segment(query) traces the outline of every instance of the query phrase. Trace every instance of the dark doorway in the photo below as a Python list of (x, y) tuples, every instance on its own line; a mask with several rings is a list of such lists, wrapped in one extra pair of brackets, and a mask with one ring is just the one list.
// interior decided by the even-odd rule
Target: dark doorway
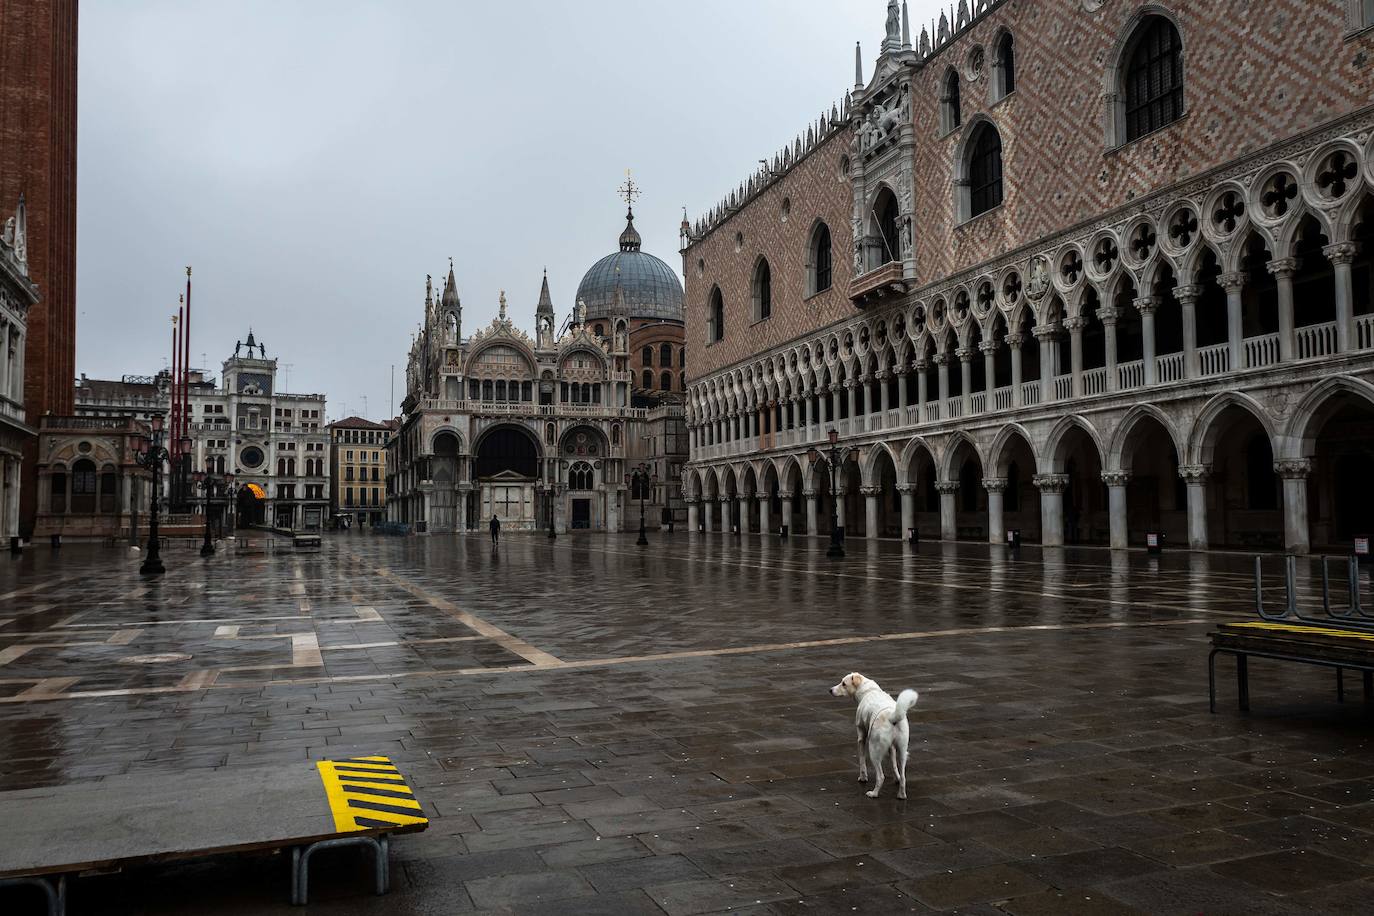
[(238, 526), (260, 525), (264, 522), (265, 514), (265, 500), (259, 497), (248, 487), (244, 487), (239, 492), (237, 503)]
[(538, 477), (538, 452), (534, 440), (522, 430), (510, 427), (503, 427), (493, 431), (484, 438), (479, 447), (474, 475), (479, 479), (490, 478), (504, 471), (512, 471), (520, 476), (532, 479)]
[(588, 530), (591, 526), (591, 501), (587, 499), (572, 499), (572, 529), (577, 530)]

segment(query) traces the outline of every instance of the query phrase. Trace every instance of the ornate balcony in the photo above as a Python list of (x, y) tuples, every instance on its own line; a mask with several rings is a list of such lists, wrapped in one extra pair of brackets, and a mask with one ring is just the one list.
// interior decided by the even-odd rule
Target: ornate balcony
[(862, 308), (877, 304), (883, 301), (904, 295), (915, 284), (904, 277), (902, 262), (893, 261), (852, 280), (849, 289), (849, 297), (854, 304)]

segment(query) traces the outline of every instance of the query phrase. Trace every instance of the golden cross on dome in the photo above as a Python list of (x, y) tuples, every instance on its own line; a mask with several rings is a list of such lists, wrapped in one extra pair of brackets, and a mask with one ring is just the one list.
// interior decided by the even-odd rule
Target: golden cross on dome
[(641, 195), (641, 189), (633, 182), (631, 170), (626, 169), (626, 182), (618, 190), (618, 194), (628, 205), (632, 207), (634, 201), (638, 199)]

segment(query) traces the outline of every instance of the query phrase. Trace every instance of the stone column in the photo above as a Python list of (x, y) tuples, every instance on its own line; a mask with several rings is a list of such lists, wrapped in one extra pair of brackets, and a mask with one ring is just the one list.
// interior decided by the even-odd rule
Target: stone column
[(703, 527), (704, 532), (709, 533), (714, 532), (713, 517), (715, 512), (713, 499), (709, 497), (703, 497), (701, 506)]
[(888, 382), (892, 375), (887, 370), (881, 370), (877, 375), (877, 383), (880, 392), (879, 403), (879, 409), (881, 413), (885, 418), (890, 408), (890, 386)]
[(1207, 480), (1212, 469), (1205, 465), (1186, 465), (1179, 468), (1179, 475), (1185, 482), (1187, 489), (1188, 535), (1190, 550), (1201, 551), (1207, 550), (1209, 541), (1207, 515)]
[(871, 486), (861, 487), (861, 493), (865, 500), (865, 535), (867, 539), (876, 539), (880, 536), (879, 525), (879, 500), (881, 493), (881, 487)]
[(1144, 384), (1149, 387), (1158, 383), (1154, 316), (1159, 303), (1158, 297), (1147, 296), (1135, 299), (1133, 303), (1141, 315), (1142, 327), (1142, 342), (1144, 373)]
[(1040, 491), (1041, 503), (1042, 545), (1047, 546), (1064, 546), (1063, 494), (1069, 483), (1068, 474), (1042, 474), (1033, 476), (1032, 482)]
[(1023, 369), (1021, 348), (1025, 340), (1024, 335), (1017, 333), (1006, 336), (1006, 342), (1010, 349), (1011, 357), (1012, 389), (1012, 407), (1020, 407), (1024, 404), (1022, 395), (1023, 379)]
[(1032, 334), (1038, 339), (1040, 348), (1040, 363), (1041, 403), (1054, 401), (1055, 391), (1054, 387), (1055, 363), (1054, 344), (1057, 334), (1056, 329), (1052, 326), (1035, 327)]
[(968, 417), (972, 412), (972, 389), (971, 362), (975, 351), (970, 348), (962, 348), (956, 349), (956, 355), (961, 365), (961, 400), (963, 407), (962, 414)]
[(897, 382), (898, 398), (898, 408), (901, 414), (901, 422), (905, 424), (905, 417), (906, 409), (909, 405), (909, 399), (906, 379), (910, 370), (906, 367), (900, 367), (895, 370), (895, 374)]
[(941, 536), (942, 540), (951, 541), (957, 540), (957, 511), (956, 496), (960, 488), (959, 481), (937, 481), (935, 487), (940, 496)]
[(1181, 306), (1184, 365), (1184, 378), (1195, 379), (1200, 376), (1200, 368), (1197, 347), (1196, 314), (1196, 305), (1205, 290), (1200, 284), (1176, 287), (1174, 294)]
[(760, 529), (760, 534), (768, 534), (770, 531), (770, 500), (768, 496), (764, 495), (757, 495), (758, 506), (758, 513)]
[(831, 400), (831, 423), (832, 425), (840, 418), (840, 396), (842, 389), (841, 385), (837, 383), (830, 386)]
[(1281, 361), (1291, 361), (1297, 357), (1292, 279), (1301, 265), (1300, 258), (1287, 258), (1271, 261), (1266, 267), (1275, 278), (1277, 286), (1280, 354)]
[(1302, 555), (1310, 553), (1310, 537), (1308, 521), (1307, 492), (1307, 480), (1311, 471), (1311, 460), (1305, 458), (1276, 461), (1274, 465), (1275, 471), (1282, 480), (1285, 545), (1288, 553)]
[(1243, 342), (1244, 338), (1243, 313), (1243, 292), (1245, 284), (1246, 274), (1242, 272), (1229, 272), (1218, 275), (1217, 282), (1225, 291), (1227, 298), (1229, 369), (1233, 372), (1244, 368)]
[(938, 388), (939, 400), (942, 404), (948, 401), (949, 397), (949, 368), (948, 370), (949, 357), (949, 353), (937, 353), (934, 357), (938, 370)]
[(1008, 484), (1008, 480), (1004, 478), (983, 478), (983, 485), (987, 493), (988, 504), (989, 530), (988, 538), (990, 544), (1001, 544), (1006, 538), (1004, 515), (1004, 492)]
[(922, 424), (925, 420), (926, 408), (928, 401), (928, 379), (927, 375), (928, 363), (923, 360), (918, 362), (914, 365), (917, 372), (917, 388), (917, 422)]
[(1127, 489), (1130, 475), (1126, 471), (1102, 472), (1102, 479), (1108, 488), (1109, 508), (1110, 548), (1115, 549), (1125, 549), (1129, 547)]
[(782, 507), (782, 518), (781, 525), (792, 526), (794, 509), (793, 501), (791, 497), (785, 497), (781, 499)]
[(803, 491), (803, 496), (805, 501), (806, 523), (806, 534), (814, 535), (818, 533), (817, 516), (817, 491), (812, 489), (807, 489)]
[(697, 532), (700, 524), (699, 501), (698, 497), (686, 497), (685, 500), (688, 510), (688, 530), (693, 533)]
[(880, 404), (885, 411), (886, 394), (886, 386), (882, 383), (885, 373), (879, 372), (870, 376), (866, 386), (864, 410), (864, 414), (872, 414), (879, 410)]
[(824, 428), (830, 424), (832, 416), (831, 409), (831, 402), (824, 390), (818, 389), (817, 393), (818, 419), (821, 429), (822, 435), (824, 432)]
[(1107, 391), (1114, 392), (1119, 390), (1117, 338), (1116, 330), (1120, 311), (1114, 306), (1109, 305), (1098, 309), (1096, 313), (1104, 328), (1107, 380)]
[(901, 523), (902, 527), (901, 534), (903, 538), (907, 537), (910, 531), (917, 526), (915, 510), (915, 498), (916, 486), (909, 485), (899, 485), (897, 489), (901, 500)]
[(1323, 251), (1332, 264), (1334, 273), (1337, 337), (1337, 352), (1346, 353), (1358, 348), (1353, 318), (1353, 296), (1352, 263), (1357, 251), (1355, 243), (1346, 242), (1328, 246)]
[(800, 396), (796, 399), (800, 405), (800, 412), (799, 416), (800, 426), (804, 433), (806, 438), (810, 438), (808, 431), (810, 423), (809, 414), (809, 397), (804, 396)]
[(844, 384), (847, 395), (847, 401), (848, 415), (851, 420), (857, 416), (857, 393), (856, 388), (857, 382), (853, 379), (847, 379)]
[(1063, 325), (1070, 334), (1071, 340), (1071, 362), (1072, 392), (1074, 397), (1080, 397), (1084, 396), (1083, 371), (1082, 333), (1087, 324), (1087, 319), (1080, 317), (1064, 320)]
[(981, 342), (979, 348), (983, 354), (985, 373), (986, 410), (990, 412), (996, 409), (995, 401), (996, 379), (995, 365), (996, 355), (999, 345), (996, 340), (986, 340)]

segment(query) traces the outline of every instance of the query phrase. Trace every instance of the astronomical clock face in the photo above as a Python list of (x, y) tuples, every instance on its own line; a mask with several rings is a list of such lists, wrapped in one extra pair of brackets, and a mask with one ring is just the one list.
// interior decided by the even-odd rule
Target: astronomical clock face
[(239, 393), (249, 395), (262, 395), (270, 392), (270, 378), (267, 374), (253, 373), (244, 373), (239, 375)]

